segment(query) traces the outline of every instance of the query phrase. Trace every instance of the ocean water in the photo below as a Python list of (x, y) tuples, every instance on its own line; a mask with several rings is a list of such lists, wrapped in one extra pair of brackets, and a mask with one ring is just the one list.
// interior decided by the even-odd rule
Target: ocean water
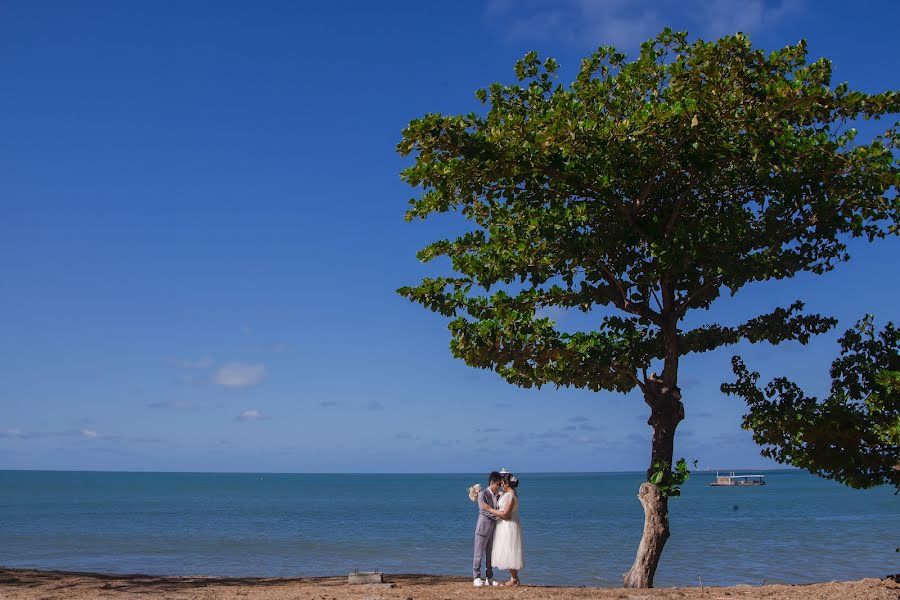
[[(0, 566), (142, 574), (262, 576), (343, 575), (355, 569), (390, 572), (469, 575), (476, 510), (465, 489), (485, 476), (453, 474), (417, 475), (221, 474), (0, 471)], [(683, 488), (683, 496), (670, 501), (671, 533), (656, 576), (656, 586), (707, 585), (759, 584), (764, 581), (795, 583), (882, 576), (900, 571), (900, 555), (893, 550), (900, 544), (900, 499), (888, 487), (859, 492), (799, 471), (769, 471), (766, 486), (739, 489), (709, 487), (713, 474), (696, 472)], [(635, 494), (643, 476), (639, 473), (522, 474), (520, 495), (526, 557), (523, 581), (551, 585), (620, 586), (622, 573), (630, 567), (642, 531), (643, 513)]]

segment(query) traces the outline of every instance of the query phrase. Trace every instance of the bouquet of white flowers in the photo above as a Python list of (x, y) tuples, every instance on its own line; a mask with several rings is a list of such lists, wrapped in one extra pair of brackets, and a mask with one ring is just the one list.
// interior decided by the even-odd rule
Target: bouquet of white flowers
[(469, 499), (473, 502), (475, 502), (481, 490), (481, 485), (476, 483), (476, 484), (468, 488), (468, 493)]

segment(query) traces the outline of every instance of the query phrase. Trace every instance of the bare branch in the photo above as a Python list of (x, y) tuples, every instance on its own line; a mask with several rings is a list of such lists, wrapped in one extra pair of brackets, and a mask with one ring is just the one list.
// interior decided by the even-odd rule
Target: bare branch
[(661, 323), (661, 315), (651, 309), (646, 303), (633, 303), (629, 301), (627, 294), (622, 284), (604, 263), (599, 261), (595, 263), (600, 269), (604, 280), (618, 289), (620, 297), (613, 300), (614, 304), (623, 311), (643, 317), (658, 325)]

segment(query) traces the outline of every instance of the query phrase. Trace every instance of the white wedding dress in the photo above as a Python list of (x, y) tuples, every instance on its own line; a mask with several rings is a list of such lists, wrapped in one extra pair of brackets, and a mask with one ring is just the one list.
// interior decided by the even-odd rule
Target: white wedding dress
[(495, 528), (491, 560), (494, 569), (507, 570), (511, 569), (518, 570), (523, 568), (524, 564), (523, 539), (521, 523), (519, 515), (519, 504), (517, 496), (512, 493), (503, 493), (498, 503), (498, 510), (504, 511), (511, 502), (515, 503), (508, 519), (498, 519)]

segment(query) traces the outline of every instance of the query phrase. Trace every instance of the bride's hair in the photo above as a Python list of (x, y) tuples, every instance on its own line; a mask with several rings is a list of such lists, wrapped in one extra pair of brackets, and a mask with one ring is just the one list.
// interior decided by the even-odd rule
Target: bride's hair
[(509, 487), (514, 489), (518, 487), (519, 483), (519, 479), (514, 474), (510, 473), (504, 473), (502, 476), (504, 483)]

